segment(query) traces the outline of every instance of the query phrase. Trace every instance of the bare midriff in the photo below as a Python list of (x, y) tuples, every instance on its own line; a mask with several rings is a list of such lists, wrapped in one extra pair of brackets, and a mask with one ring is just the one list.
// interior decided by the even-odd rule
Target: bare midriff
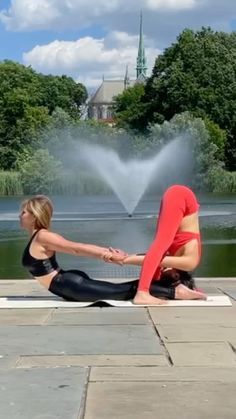
[(196, 212), (194, 213), (184, 217), (182, 220), (178, 231), (181, 232), (188, 232), (199, 233), (199, 227), (198, 212)]
[(39, 281), (41, 285), (42, 285), (46, 288), (49, 289), (52, 279), (56, 276), (59, 271), (60, 270), (54, 270), (54, 271), (47, 275), (42, 276), (38, 277), (34, 277), (35, 279)]

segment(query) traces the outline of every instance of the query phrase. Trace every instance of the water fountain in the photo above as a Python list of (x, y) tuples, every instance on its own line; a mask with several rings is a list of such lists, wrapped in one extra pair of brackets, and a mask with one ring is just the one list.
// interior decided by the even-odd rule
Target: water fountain
[(110, 186), (121, 202), (126, 210), (129, 216), (131, 216), (145, 192), (153, 180), (161, 187), (164, 179), (168, 177), (169, 183), (173, 183), (177, 168), (183, 168), (183, 164), (189, 159), (189, 151), (188, 147), (181, 147), (182, 138), (177, 138), (163, 147), (159, 153), (153, 157), (148, 159), (131, 159), (126, 161), (122, 161), (118, 154), (113, 150), (94, 145), (86, 145), (81, 148), (80, 152), (80, 156), (83, 160), (95, 174), (100, 176), (103, 181)]

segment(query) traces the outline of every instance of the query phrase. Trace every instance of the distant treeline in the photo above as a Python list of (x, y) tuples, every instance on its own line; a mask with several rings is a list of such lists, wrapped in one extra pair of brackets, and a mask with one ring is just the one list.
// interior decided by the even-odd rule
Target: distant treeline
[(152, 124), (161, 124), (172, 119), (175, 115), (188, 111), (194, 116), (201, 118), (209, 124), (214, 123), (215, 135), (219, 138), (219, 130), (222, 130), (219, 156), (227, 170), (236, 171), (236, 32), (229, 33), (215, 32), (209, 28), (204, 28), (195, 32), (190, 29), (184, 30), (173, 44), (157, 57), (151, 76), (147, 81), (146, 85), (136, 84), (117, 97), (114, 107), (117, 122), (119, 126), (144, 132)]
[(204, 28), (200, 31), (184, 30), (173, 44), (158, 56), (151, 76), (144, 85), (138, 84), (126, 90), (116, 98), (114, 106), (115, 117), (113, 126), (109, 126), (104, 123), (85, 120), (81, 117), (86, 111), (87, 92), (83, 85), (66, 76), (41, 75), (31, 68), (11, 61), (0, 62), (0, 195), (46, 193), (55, 194), (108, 193), (109, 189), (90, 174), (83, 171), (76, 163), (79, 151), (78, 144), (85, 143), (96, 144), (115, 149), (123, 159), (132, 158), (144, 158), (152, 156), (175, 137), (183, 137), (182, 147), (191, 147), (194, 158), (187, 182), (197, 190), (236, 193), (236, 33), (213, 32), (210, 28)]

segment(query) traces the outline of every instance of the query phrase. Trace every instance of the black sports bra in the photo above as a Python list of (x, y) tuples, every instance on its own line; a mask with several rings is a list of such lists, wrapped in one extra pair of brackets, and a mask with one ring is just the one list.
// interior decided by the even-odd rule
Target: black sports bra
[(37, 230), (32, 236), (25, 249), (22, 258), (22, 264), (32, 275), (36, 277), (46, 275), (50, 273), (59, 268), (58, 264), (56, 260), (55, 253), (49, 258), (43, 259), (37, 259), (32, 256), (29, 251), (32, 241), (38, 232)]

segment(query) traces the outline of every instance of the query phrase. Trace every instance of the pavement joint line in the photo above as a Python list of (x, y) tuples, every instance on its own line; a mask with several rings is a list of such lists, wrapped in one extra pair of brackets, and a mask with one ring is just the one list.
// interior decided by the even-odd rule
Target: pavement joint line
[(53, 313), (55, 309), (50, 309), (48, 314), (42, 322), (42, 326), (45, 325), (47, 325), (48, 320), (51, 318)]
[(232, 343), (228, 341), (227, 343), (228, 343), (234, 354), (236, 354), (236, 347), (232, 344), (230, 344)]
[(151, 322), (152, 328), (153, 326), (154, 331), (157, 336), (159, 340), (160, 344), (164, 351), (164, 353), (167, 359), (169, 364), (172, 366), (173, 366), (173, 362), (169, 352), (166, 347), (164, 341), (161, 337), (157, 328), (157, 326), (154, 322), (152, 318), (148, 307), (146, 310), (149, 318)]
[[(125, 379), (125, 383), (172, 383), (180, 383), (180, 381), (178, 378), (174, 379), (163, 378), (163, 380), (154, 380), (142, 379), (142, 381), (138, 381), (134, 379), (126, 380)], [(96, 380), (92, 381), (92, 379), (89, 383), (93, 384), (96, 383), (110, 384), (111, 383), (117, 384), (118, 383), (122, 383), (122, 381), (114, 380), (115, 381), (109, 380)], [(193, 383), (195, 384), (200, 383), (201, 385), (202, 381), (203, 380), (199, 379), (195, 380), (187, 379), (183, 379), (182, 378), (181, 383)], [(208, 384), (211, 383), (219, 384), (220, 383), (222, 384), (223, 382), (218, 380), (212, 379), (208, 379), (207, 382)], [(78, 419), (82, 419), (84, 418), (80, 418)]]
[(18, 357), (16, 358), (14, 363), (12, 364), (14, 365), (11, 365), (10, 369), (17, 369), (17, 365), (18, 365), (20, 360), (20, 356), (16, 356)]
[(84, 388), (83, 393), (81, 397), (81, 401), (78, 414), (78, 418), (76, 419), (83, 419), (85, 418), (86, 408), (87, 396), (90, 379), (91, 371), (92, 366), (90, 366), (84, 367), (87, 369), (87, 371)]
[(221, 288), (218, 288), (223, 294), (229, 297), (232, 303), (235, 301), (235, 298), (234, 298), (225, 290)]
[(188, 340), (182, 341), (177, 340), (173, 341), (167, 341), (168, 345), (177, 344), (187, 344), (191, 343), (195, 344), (199, 343), (204, 344), (208, 344), (217, 343), (228, 342), (223, 339), (224, 340), (203, 340)]

